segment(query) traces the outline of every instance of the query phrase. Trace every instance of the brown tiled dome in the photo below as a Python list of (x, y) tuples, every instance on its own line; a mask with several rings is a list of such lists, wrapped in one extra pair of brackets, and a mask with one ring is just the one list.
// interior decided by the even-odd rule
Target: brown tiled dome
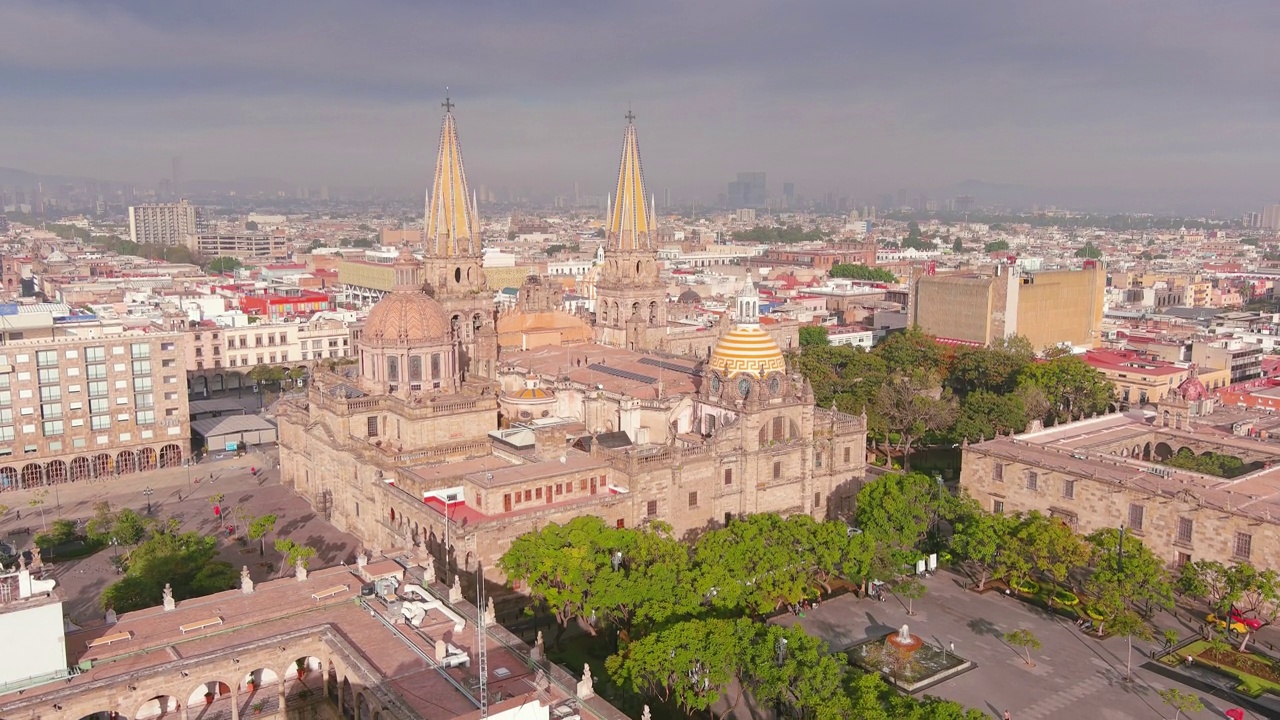
[(448, 318), (439, 304), (427, 295), (419, 292), (393, 292), (374, 305), (365, 324), (361, 339), (375, 343), (409, 345), (447, 341), (450, 329)]

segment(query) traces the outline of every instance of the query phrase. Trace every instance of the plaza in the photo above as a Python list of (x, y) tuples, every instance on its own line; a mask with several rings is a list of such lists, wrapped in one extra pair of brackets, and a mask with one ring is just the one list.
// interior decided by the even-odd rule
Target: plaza
[[(1131, 720), (1172, 717), (1172, 710), (1163, 704), (1158, 691), (1172, 686), (1200, 697), (1206, 711), (1189, 717), (1223, 717), (1223, 711), (1238, 704), (1157, 674), (1144, 667), (1159, 642), (1133, 641), (1133, 682), (1125, 682), (1127, 645), (1123, 636), (1100, 640), (1087, 636), (1067, 620), (995, 591), (980, 594), (962, 589), (963, 578), (945, 571), (924, 581), (929, 591), (914, 603), (915, 614), (908, 617), (906, 604), (891, 595), (885, 603), (846, 594), (828, 601), (800, 616), (785, 614), (772, 621), (786, 625), (796, 624), (827, 642), (834, 653), (869, 638), (883, 636), (906, 624), (926, 643), (950, 650), (976, 664), (977, 668), (932, 686), (923, 693), (949, 699), (999, 718), (1006, 709), (1014, 720), (1047, 720), (1055, 718), (1093, 718), (1097, 720)], [(1001, 636), (1016, 629), (1029, 629), (1044, 646), (1030, 653), (1035, 665), (1028, 666), (1021, 649), (1010, 647)], [(1161, 614), (1155, 625), (1175, 628), (1185, 638), (1197, 629)], [(1221, 687), (1227, 683), (1206, 672), (1196, 679)], [(1263, 699), (1276, 709), (1273, 715), (1246, 714), (1252, 718), (1280, 716), (1280, 702)]]

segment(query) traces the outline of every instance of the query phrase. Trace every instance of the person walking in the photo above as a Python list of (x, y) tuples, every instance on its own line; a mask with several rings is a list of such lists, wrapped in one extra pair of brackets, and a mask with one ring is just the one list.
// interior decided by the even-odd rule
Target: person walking
[(1006, 709), (1003, 713), (1003, 720), (1011, 720), (1011, 715), (1009, 711), (1007, 710)]

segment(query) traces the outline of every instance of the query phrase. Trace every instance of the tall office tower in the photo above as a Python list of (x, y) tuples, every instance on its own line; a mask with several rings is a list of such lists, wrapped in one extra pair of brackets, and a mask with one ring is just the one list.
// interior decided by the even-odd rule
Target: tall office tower
[(785, 182), (783, 185), (784, 207), (790, 209), (795, 207), (795, 187), (793, 182)]
[(906, 189), (899, 189), (897, 192), (897, 207), (901, 208), (907, 206), (908, 200), (908, 193)]
[(179, 156), (172, 157), (172, 190), (175, 195), (181, 196), (183, 192), (182, 158)]
[(198, 233), (198, 208), (183, 198), (179, 203), (162, 203), (138, 205), (129, 207), (130, 240), (135, 243), (171, 246), (186, 245), (187, 237)]
[(1261, 216), (1261, 227), (1265, 229), (1274, 230), (1280, 230), (1280, 204), (1272, 204), (1264, 207)]
[(671, 205), (671, 191), (669, 187), (664, 189), (664, 208), (670, 209)]
[(321, 186), (320, 191), (320, 200), (323, 202), (328, 202), (330, 199), (330, 195), (329, 186), (326, 184)]
[(574, 205), (575, 207), (579, 205), (581, 201), (580, 190), (579, 183), (575, 181), (574, 186)]

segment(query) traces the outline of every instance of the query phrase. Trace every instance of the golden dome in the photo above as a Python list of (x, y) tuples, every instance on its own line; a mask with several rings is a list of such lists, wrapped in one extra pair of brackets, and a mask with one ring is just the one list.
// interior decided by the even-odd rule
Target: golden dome
[(784, 356), (780, 348), (771, 336), (758, 327), (752, 326), (739, 326), (722, 337), (714, 348), (707, 366), (727, 379), (742, 374), (762, 378), (773, 372), (785, 372), (786, 368)]
[(534, 401), (551, 399), (553, 397), (547, 390), (537, 387), (523, 389), (516, 393), (510, 395), (509, 398), (517, 400), (527, 400)]
[(443, 309), (435, 300), (420, 292), (393, 292), (374, 305), (365, 324), (361, 338), (365, 341), (381, 344), (412, 345), (447, 341), (449, 336), (449, 321)]

